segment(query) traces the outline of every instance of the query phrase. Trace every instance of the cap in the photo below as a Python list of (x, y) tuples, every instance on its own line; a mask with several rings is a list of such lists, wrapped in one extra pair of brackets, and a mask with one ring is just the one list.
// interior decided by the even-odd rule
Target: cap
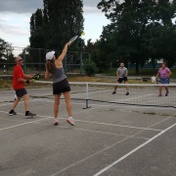
[(54, 56), (55, 52), (56, 51), (51, 51), (47, 53), (46, 56), (46, 60), (52, 60)]

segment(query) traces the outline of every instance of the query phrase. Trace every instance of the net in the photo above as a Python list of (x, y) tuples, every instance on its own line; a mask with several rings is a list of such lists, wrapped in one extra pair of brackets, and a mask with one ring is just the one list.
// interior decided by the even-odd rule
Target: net
[[(162, 85), (156, 84), (118, 84), (117, 91), (116, 89), (116, 94), (112, 94), (114, 88), (117, 84), (112, 83), (108, 83), (80, 82), (69, 82), (69, 83), (71, 87), (71, 97), (73, 102), (75, 100), (84, 102), (86, 108), (96, 103), (99, 104), (105, 104), (109, 103), (113, 104), (126, 105), (148, 106), (167, 107), (171, 107), (175, 108), (176, 106), (176, 84), (171, 84), (167, 85), (169, 89), (169, 93), (168, 96), (165, 96), (166, 91), (164, 86), (163, 85), (162, 96), (158, 96), (159, 94), (159, 87)], [(52, 89), (50, 86), (50, 93), (46, 92), (45, 88), (38, 89), (39, 92), (35, 92), (35, 96), (46, 98), (52, 98)], [(50, 85), (51, 87), (52, 82), (46, 81), (37, 81), (37, 83), (44, 85)], [(127, 85), (129, 89), (129, 94), (128, 96), (126, 95), (127, 89)]]

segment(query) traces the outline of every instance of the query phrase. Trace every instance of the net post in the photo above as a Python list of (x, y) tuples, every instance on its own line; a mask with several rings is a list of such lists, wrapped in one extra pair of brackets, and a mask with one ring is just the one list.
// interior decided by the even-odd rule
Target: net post
[(82, 109), (87, 109), (91, 107), (90, 105), (89, 107), (89, 84), (90, 83), (86, 82), (86, 106)]

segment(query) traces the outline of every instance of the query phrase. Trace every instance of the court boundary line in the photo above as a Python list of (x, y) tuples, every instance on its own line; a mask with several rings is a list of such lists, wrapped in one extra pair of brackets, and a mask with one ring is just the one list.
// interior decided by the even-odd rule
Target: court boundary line
[[(66, 168), (64, 168), (59, 171), (60, 172), (61, 171), (62, 172), (80, 163), (85, 161), (90, 158), (104, 151), (105, 149), (102, 151), (98, 151), (98, 152), (91, 155), (86, 158), (83, 159), (75, 163), (73, 163)], [(118, 144), (119, 143), (120, 143), (132, 137), (127, 137), (125, 138), (120, 142), (119, 140), (117, 143), (116, 143), (108, 147), (106, 150)], [(86, 110), (83, 110), (79, 112), (83, 112)], [(34, 121), (30, 123), (34, 123), (37, 121)], [(42, 121), (46, 119), (44, 119), (39, 120)], [(133, 135), (136, 139), (135, 135), (136, 134)], [(49, 118), (46, 118), (47, 121)], [(45, 117), (47, 116), (43, 116), (41, 117)], [(58, 172), (56, 173), (55, 174), (59, 173)], [(52, 118), (54, 117), (49, 117)], [(94, 109), (96, 109), (95, 107)], [(5, 113), (7, 113), (6, 111)], [(62, 119), (64, 119), (63, 117)], [(160, 123), (159, 121), (158, 123)]]
[[(145, 97), (149, 97), (155, 94), (151, 93), (149, 94), (139, 96), (126, 98), (124, 99), (120, 99), (119, 101), (115, 101), (115, 102), (119, 102), (123, 101), (132, 100)], [(112, 101), (111, 100), (111, 102), (112, 102)]]
[[(127, 128), (132, 129), (143, 130), (150, 131), (154, 131), (159, 132), (163, 130), (159, 129), (151, 128), (139, 127), (135, 126), (121, 125), (109, 123), (106, 123), (94, 121), (79, 120), (75, 120), (75, 121), (83, 123), (87, 123), (99, 125), (109, 126), (116, 127)], [(61, 117), (60, 119), (62, 119)]]
[[(115, 143), (110, 146), (106, 147), (106, 148), (99, 151), (93, 154), (89, 155), (89, 156), (78, 161), (74, 163), (73, 163), (57, 172), (50, 176), (55, 176), (73, 167), (76, 165), (77, 165), (95, 156), (113, 147), (118, 144), (122, 143), (122, 142), (127, 140), (134, 136), (135, 139), (136, 135), (140, 132), (138, 132), (136, 133), (130, 137), (127, 137), (123, 139), (122, 140), (117, 142), (118, 143)], [(163, 120), (157, 123), (158, 124), (163, 122), (163, 121)], [(169, 119), (170, 118), (166, 119), (169, 120)]]
[[(103, 125), (108, 126), (119, 127), (124, 128), (135, 129), (139, 130), (154, 131), (159, 132), (163, 130), (151, 128), (146, 128), (131, 126), (121, 125), (117, 125), (109, 123), (102, 123), (94, 121), (75, 120), (75, 122), (87, 123), (92, 124)], [(16, 128), (22, 126), (27, 125), (38, 122), (44, 121), (49, 119), (53, 119), (53, 117), (49, 116), (36, 115), (38, 116), (36, 117), (42, 117), (45, 119), (34, 120), (29, 122), (23, 123), (16, 125), (12, 125), (14, 126), (7, 127), (0, 129), (0, 131), (4, 131), (10, 129)], [(8, 114), (8, 113), (4, 111), (0, 111), (1, 112), (7, 114)], [(65, 118), (58, 118), (61, 120), (65, 120)], [(77, 112), (78, 113), (84, 112), (82, 111), (84, 110)], [(23, 115), (25, 114), (19, 113), (17, 114), (22, 115)], [(63, 116), (66, 116), (64, 113)]]
[(97, 155), (115, 146), (118, 144), (119, 144), (125, 141), (130, 138), (132, 137), (127, 137), (123, 139), (118, 141), (118, 142), (115, 143), (101, 150), (97, 151), (97, 152), (90, 155), (74, 163), (73, 163), (57, 172), (51, 175), (51, 176), (55, 176), (69, 169), (70, 168), (74, 167), (74, 166), (79, 164)]
[(155, 140), (156, 139), (164, 134), (168, 131), (175, 127), (176, 125), (176, 123), (174, 123), (174, 124), (170, 126), (164, 130), (163, 130), (159, 133), (148, 140), (142, 144), (132, 150), (125, 155), (120, 158), (104, 168), (92, 176), (98, 176), (104, 173), (110, 169), (114, 166), (119, 163), (125, 159), (139, 150), (144, 147), (148, 144)]
[(79, 131), (83, 131), (92, 133), (105, 134), (113, 136), (116, 136), (121, 137), (119, 136), (125, 137), (139, 139), (148, 140), (151, 138), (140, 137), (136, 136), (136, 137), (133, 135), (128, 135), (117, 133), (119, 134), (109, 132), (105, 132), (98, 130), (90, 130), (82, 128), (75, 128), (75, 130)]

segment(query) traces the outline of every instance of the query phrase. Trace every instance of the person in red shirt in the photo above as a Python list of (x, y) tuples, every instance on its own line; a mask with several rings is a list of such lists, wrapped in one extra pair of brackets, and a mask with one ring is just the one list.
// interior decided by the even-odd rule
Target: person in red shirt
[(17, 97), (16, 100), (15, 100), (11, 110), (10, 109), (9, 116), (12, 116), (17, 114), (14, 110), (23, 96), (24, 100), (25, 114), (26, 118), (33, 118), (36, 114), (31, 113), (29, 110), (29, 95), (26, 90), (24, 86), (25, 83), (29, 83), (31, 82), (32, 76), (26, 75), (24, 73), (22, 68), (23, 64), (23, 59), (19, 56), (15, 58), (16, 66), (14, 68), (13, 77), (13, 81), (12, 85)]

